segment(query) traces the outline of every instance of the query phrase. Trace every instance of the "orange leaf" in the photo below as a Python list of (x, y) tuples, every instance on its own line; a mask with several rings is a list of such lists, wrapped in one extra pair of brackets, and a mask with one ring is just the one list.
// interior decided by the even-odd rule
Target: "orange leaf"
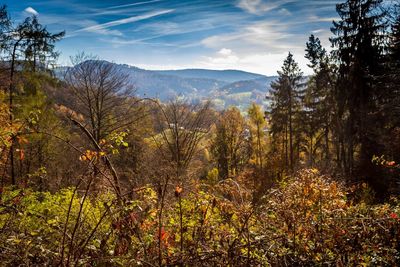
[(20, 160), (23, 160), (25, 156), (24, 151), (23, 149), (16, 149), (17, 152), (19, 152), (20, 156), (19, 155)]
[(183, 190), (183, 188), (179, 186), (176, 186), (175, 191), (175, 196), (178, 197), (179, 197)]

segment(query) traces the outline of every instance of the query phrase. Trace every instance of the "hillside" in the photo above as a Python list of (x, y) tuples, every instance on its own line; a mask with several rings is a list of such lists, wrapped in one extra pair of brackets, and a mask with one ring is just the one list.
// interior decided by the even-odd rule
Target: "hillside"
[(143, 69), (127, 65), (118, 65), (122, 72), (129, 74), (132, 83), (137, 89), (136, 93), (140, 97), (155, 97), (165, 101), (177, 97), (182, 97), (190, 101), (194, 101), (208, 99), (212, 99), (217, 109), (223, 109), (233, 105), (237, 106), (243, 111), (253, 102), (263, 105), (265, 102), (265, 97), (270, 87), (270, 82), (276, 78), (275, 76), (268, 77), (258, 74), (235, 70), (216, 70), (194, 69), (155, 71)]
[(245, 80), (250, 80), (257, 79), (265, 77), (265, 76), (258, 74), (237, 70), (220, 70), (198, 69), (183, 69), (179, 70), (170, 70), (154, 71), (161, 74), (178, 76), (184, 78), (195, 78), (212, 79), (224, 81), (230, 83)]

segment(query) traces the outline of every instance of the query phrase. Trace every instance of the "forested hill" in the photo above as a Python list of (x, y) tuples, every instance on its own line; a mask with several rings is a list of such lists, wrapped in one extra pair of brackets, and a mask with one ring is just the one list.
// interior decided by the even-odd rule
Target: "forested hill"
[(221, 70), (199, 69), (181, 69), (179, 70), (167, 70), (155, 71), (161, 74), (164, 74), (178, 76), (184, 78), (197, 78), (212, 79), (219, 80), (231, 83), (244, 80), (251, 80), (266, 77), (263, 75), (258, 74), (237, 70)]
[(129, 75), (130, 83), (135, 86), (137, 96), (142, 97), (147, 97), (158, 98), (163, 101), (177, 97), (182, 97), (192, 102), (203, 99), (212, 99), (217, 109), (224, 109), (234, 105), (238, 107), (243, 111), (247, 109), (252, 102), (265, 106), (265, 97), (270, 88), (270, 84), (277, 76), (266, 76), (258, 74), (236, 70), (213, 70), (199, 69), (165, 70), (161, 71), (153, 70), (147, 70), (136, 67), (123, 64), (116, 64), (120, 72)]

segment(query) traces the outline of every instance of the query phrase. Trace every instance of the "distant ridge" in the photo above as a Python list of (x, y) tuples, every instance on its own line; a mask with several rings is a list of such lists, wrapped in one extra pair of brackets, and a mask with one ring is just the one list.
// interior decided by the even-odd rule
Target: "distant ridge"
[[(151, 97), (158, 98), (163, 101), (177, 97), (180, 97), (193, 102), (209, 99), (212, 101), (217, 109), (224, 109), (230, 106), (236, 106), (244, 112), (252, 102), (265, 106), (267, 103), (265, 97), (270, 88), (270, 84), (277, 76), (266, 76), (254, 73), (238, 70), (220, 70), (198, 69), (164, 70), (147, 70), (124, 64), (109, 63), (115, 65), (121, 72), (129, 75), (130, 82), (137, 88), (136, 95), (139, 97)], [(56, 73), (61, 73), (61, 70), (69, 67), (61, 67)]]
[(184, 78), (199, 78), (212, 79), (219, 80), (232, 83), (239, 81), (257, 79), (267, 77), (262, 75), (239, 70), (221, 70), (199, 69), (181, 69), (179, 70), (156, 70), (155, 72), (162, 74), (169, 75), (173, 75), (178, 76)]

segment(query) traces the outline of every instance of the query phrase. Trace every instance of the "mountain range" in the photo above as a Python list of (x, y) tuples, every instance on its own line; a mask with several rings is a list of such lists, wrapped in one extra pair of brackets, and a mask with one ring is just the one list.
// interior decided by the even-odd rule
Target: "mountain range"
[(265, 97), (270, 87), (271, 81), (275, 80), (277, 76), (268, 76), (237, 70), (220, 70), (198, 69), (166, 70), (147, 70), (124, 64), (118, 64), (112, 63), (123, 73), (127, 74), (131, 83), (135, 86), (136, 90), (135, 94), (139, 97), (147, 97), (158, 98), (163, 101), (165, 101), (179, 97), (191, 102), (196, 102), (209, 99), (213, 102), (215, 108), (221, 110), (233, 106), (238, 107), (241, 111), (245, 111), (252, 102), (262, 105), (267, 105)]

